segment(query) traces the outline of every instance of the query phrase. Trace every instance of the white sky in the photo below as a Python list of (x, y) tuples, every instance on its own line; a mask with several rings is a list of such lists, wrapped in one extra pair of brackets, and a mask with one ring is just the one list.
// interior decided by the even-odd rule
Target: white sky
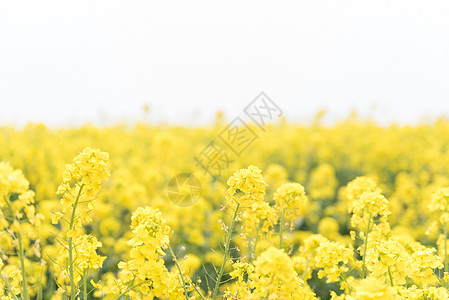
[(244, 107), (261, 91), (265, 91), (284, 111), (289, 120), (309, 120), (320, 108), (327, 108), (331, 118), (342, 118), (354, 107), (363, 116), (372, 116), (383, 123), (388, 121), (415, 122), (422, 118), (449, 114), (449, 1), (316, 1), (177, 1), (4, 1), (0, 2), (0, 124), (10, 123), (21, 125), (29, 121), (40, 121), (52, 125), (80, 124), (86, 121), (103, 124), (125, 119), (143, 118), (143, 104), (150, 105), (150, 119), (157, 121), (165, 120), (185, 124), (200, 124), (211, 120), (217, 110), (222, 109), (229, 118), (239, 115)]

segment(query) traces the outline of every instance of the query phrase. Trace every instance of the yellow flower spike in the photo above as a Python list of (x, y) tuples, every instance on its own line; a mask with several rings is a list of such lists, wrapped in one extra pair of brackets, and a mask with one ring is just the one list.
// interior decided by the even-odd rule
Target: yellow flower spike
[(308, 200), (307, 196), (305, 194), (305, 190), (303, 186), (297, 183), (286, 183), (281, 186), (274, 194), (275, 205), (274, 207), (280, 217), (279, 220), (279, 247), (282, 248), (283, 244), (284, 237), (283, 233), (286, 222), (289, 222), (291, 226), (297, 215), (302, 215), (305, 211), (307, 206)]
[[(126, 295), (133, 299), (144, 299), (153, 295), (160, 297), (164, 296), (170, 299), (180, 299), (186, 294), (192, 290), (190, 278), (183, 272), (174, 273), (170, 273), (164, 264), (163, 256), (165, 255), (164, 249), (168, 247), (174, 259), (176, 259), (169, 245), (169, 236), (170, 228), (166, 225), (166, 221), (159, 210), (148, 207), (139, 207), (132, 215), (131, 220), (132, 238), (128, 241), (128, 245), (132, 246), (128, 260), (119, 262), (117, 267), (121, 270), (118, 275), (118, 279), (111, 277), (109, 284), (100, 286), (100, 290), (98, 294), (104, 295), (112, 299), (117, 298), (122, 295)], [(184, 283), (181, 287), (179, 283), (180, 277)]]
[(57, 194), (61, 195), (62, 213), (58, 212), (53, 214), (52, 219), (52, 224), (57, 224), (63, 218), (68, 224), (63, 223), (64, 228), (68, 225), (65, 235), (66, 239), (61, 240), (59, 236), (55, 236), (63, 246), (62, 253), (65, 254), (57, 258), (58, 264), (64, 266), (68, 272), (64, 271), (58, 274), (58, 280), (61, 290), (70, 295), (70, 299), (74, 300), (79, 288), (79, 281), (84, 278), (83, 289), (83, 293), (87, 298), (87, 286), (86, 282), (89, 269), (96, 269), (100, 268), (105, 257), (99, 257), (95, 250), (102, 245), (92, 236), (83, 235), (83, 226), (92, 221), (89, 213), (93, 207), (92, 203), (100, 191), (102, 183), (109, 177), (110, 173), (108, 158), (108, 154), (88, 147), (75, 157), (72, 164), (67, 164), (62, 177), (62, 181), (57, 190)]
[(20, 295), (22, 299), (29, 300), (35, 293), (31, 286), (36, 282), (34, 269), (37, 263), (31, 259), (40, 259), (40, 254), (39, 249), (35, 248), (33, 250), (33, 245), (39, 243), (38, 231), (40, 230), (40, 222), (42, 215), (36, 213), (34, 202), (35, 192), (29, 189), (30, 184), (23, 174), (21, 170), (14, 170), (9, 162), (0, 162), (0, 223), (4, 230), (0, 234), (0, 248), (2, 276), (0, 283), (6, 298), (17, 299), (16, 295)]
[[(215, 300), (217, 298), (223, 274), (228, 261), (231, 243), (236, 223), (241, 220), (241, 215), (239, 209), (251, 208), (252, 212), (243, 215), (245, 218), (247, 223), (250, 224), (249, 219), (254, 216), (254, 212), (257, 211), (257, 206), (252, 206), (257, 203), (263, 203), (267, 184), (261, 173), (261, 170), (255, 166), (251, 165), (247, 168), (238, 170), (227, 180), (228, 188), (225, 199), (233, 202), (229, 204), (236, 204), (233, 208), (233, 215), (229, 229), (226, 225), (222, 224), (226, 232), (226, 238), (224, 242), (223, 257), (221, 266), (218, 270), (217, 277), (215, 281), (215, 285), (212, 292), (212, 299)], [(260, 220), (255, 220), (256, 226), (260, 224)], [(253, 228), (247, 228), (251, 230)], [(268, 208), (267, 205), (265, 210)]]
[(254, 265), (246, 262), (237, 262), (233, 264), (233, 270), (230, 275), (237, 280), (235, 284), (227, 289), (225, 295), (225, 299), (256, 299), (265, 298), (269, 295), (276, 295), (276, 298), (307, 299), (314, 299), (313, 293), (305, 287), (303, 287), (303, 283), (298, 277), (294, 270), (292, 262), (283, 250), (270, 247), (257, 258)]
[(265, 194), (265, 190), (268, 185), (267, 184), (261, 173), (261, 170), (255, 166), (252, 165), (245, 169), (241, 169), (237, 171), (231, 176), (227, 182), (229, 187), (226, 194), (226, 200), (232, 200), (238, 202), (241, 206), (245, 207), (254, 202), (262, 202)]

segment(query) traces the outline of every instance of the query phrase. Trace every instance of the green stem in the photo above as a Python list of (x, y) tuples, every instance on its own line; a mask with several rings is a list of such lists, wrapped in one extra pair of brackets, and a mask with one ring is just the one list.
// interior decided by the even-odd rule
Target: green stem
[(87, 290), (87, 268), (84, 272), (83, 281), (83, 290), (84, 300), (87, 300), (88, 295)]
[(42, 291), (43, 287), (42, 289), (44, 283), (42, 279), (43, 279), (44, 272), (44, 268), (42, 265), (41, 269), (41, 273), (39, 281), (37, 293), (36, 298), (36, 300), (41, 300), (42, 298)]
[(368, 241), (368, 237), (370, 229), (371, 223), (371, 213), (369, 216), (369, 219), (367, 227), (365, 234), (365, 240), (363, 257), (362, 276), (362, 278), (365, 278), (366, 276), (366, 256)]
[(343, 272), (342, 271), (341, 276), (343, 280), (346, 284), (347, 288), (348, 286), (349, 295), (351, 295), (352, 291), (352, 289), (347, 280), (347, 277), (345, 273)]
[[(134, 277), (130, 284), (129, 285), (129, 286), (133, 286), (134, 285), (135, 277)], [(129, 295), (126, 295), (125, 300), (129, 300)]]
[(198, 293), (201, 298), (201, 299), (206, 300), (206, 299), (202, 294), (201, 292), (196, 285), (193, 284), (193, 287), (197, 293)]
[(3, 280), (4, 280), (5, 284), (7, 288), (7, 289), (12, 296), (15, 300), (19, 300), (17, 296), (16, 296), (12, 290), (12, 288), (7, 278), (3, 277), (3, 275), (1, 275)]
[(440, 277), (441, 276), (437, 276), (435, 273), (435, 276), (439, 282), (441, 286), (441, 287), (445, 287), (445, 284)]
[(117, 296), (114, 300), (118, 300), (127, 293), (133, 289), (141, 285), (149, 282), (149, 280), (145, 280), (145, 281), (139, 283), (132, 286), (128, 288)]
[(390, 280), (390, 283), (393, 288), (394, 285), (393, 278), (391, 272), (390, 267), (388, 267), (388, 272)]
[(22, 240), (22, 235), (19, 228), (18, 236), (19, 244), (19, 256), (21, 264), (22, 277), (23, 283), (23, 299), (28, 300), (29, 298), (28, 290), (27, 285), (26, 269), (25, 264), (24, 254)]
[(259, 237), (259, 233), (260, 227), (257, 227), (255, 240), (254, 242), (254, 246), (252, 250), (253, 251), (250, 251), (249, 263), (250, 262), (252, 262), (256, 257), (256, 250), (257, 244)]
[(302, 277), (304, 284), (305, 284), (307, 273), (307, 269), (311, 259), (315, 251), (315, 248), (310, 254), (307, 259), (306, 264), (304, 271), (303, 278)]
[(282, 212), (279, 227), (279, 231), (280, 239), (279, 248), (282, 249), (283, 245), (283, 237), (284, 221), (284, 217), (286, 209), (285, 207)]
[(29, 300), (29, 296), (28, 292), (27, 281), (26, 273), (25, 258), (23, 248), (23, 244), (21, 232), (20, 227), (20, 221), (16, 216), (13, 209), (10, 201), (9, 200), (9, 193), (8, 196), (4, 197), (7, 205), (10, 211), (12, 219), (14, 219), (18, 224), (18, 242), (19, 250), (18, 254), (20, 261), (21, 265), (22, 281), (22, 299)]
[(215, 300), (217, 296), (218, 291), (226, 264), (230, 245), (231, 243), (232, 235), (236, 221), (240, 204), (238, 202), (237, 204), (232, 221), (227, 236), (224, 255), (221, 267), (216, 281), (212, 297), (213, 300)]
[[(68, 245), (69, 247), (69, 272), (71, 289), (70, 292), (71, 296), (70, 297), (71, 300), (75, 300), (76, 294), (74, 276), (74, 270), (73, 247), (74, 249), (73, 242), (73, 238), (69, 237)], [(69, 227), (69, 231), (73, 229), (75, 218), (75, 214), (78, 203), (84, 184), (82, 184), (79, 189), (78, 193), (76, 197), (75, 202), (73, 205)]]
[(167, 244), (170, 253), (177, 267), (180, 274), (180, 276), (182, 283), (186, 300), (188, 300), (189, 299), (187, 290), (186, 285), (186, 283), (183, 275), (182, 272), (180, 265), (177, 259), (175, 254), (174, 254), (173, 250), (170, 245), (169, 243), (168, 246)]
[[(447, 221), (444, 225), (444, 273), (447, 273), (449, 268), (447, 260), (447, 240), (448, 238), (447, 233), (447, 229), (448, 223)], [(447, 281), (445, 281), (445, 285), (447, 289)]]

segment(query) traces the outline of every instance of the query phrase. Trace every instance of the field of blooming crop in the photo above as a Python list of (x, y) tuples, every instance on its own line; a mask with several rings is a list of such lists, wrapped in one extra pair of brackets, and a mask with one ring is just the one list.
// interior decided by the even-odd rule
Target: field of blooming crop
[(280, 121), (263, 129), (250, 125), (247, 129), (258, 136), (241, 151), (233, 151), (222, 140), (225, 121), (218, 116), (213, 125), (196, 128), (139, 123), (106, 127), (50, 128), (37, 124), (18, 129), (11, 127), (0, 127), (0, 271), (0, 299), (354, 299), (449, 299), (448, 223), (449, 219), (449, 121), (443, 120), (412, 126), (381, 126), (353, 117), (328, 127), (318, 120), (307, 126)]

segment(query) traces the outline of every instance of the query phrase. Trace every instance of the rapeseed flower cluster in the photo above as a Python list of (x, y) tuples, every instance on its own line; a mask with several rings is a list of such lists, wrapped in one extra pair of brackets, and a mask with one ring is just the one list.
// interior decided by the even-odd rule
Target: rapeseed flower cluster
[(315, 295), (298, 275), (295, 271), (291, 258), (281, 249), (270, 247), (265, 251), (254, 261), (253, 265), (246, 263), (242, 263), (238, 262), (233, 265), (234, 269), (230, 276), (237, 279), (236, 283), (226, 291), (225, 298), (228, 299), (315, 299)]
[(42, 268), (42, 261), (39, 236), (39, 231), (43, 217), (41, 214), (36, 214), (34, 203), (34, 199), (35, 193), (29, 189), (29, 181), (26, 179), (21, 170), (14, 170), (10, 163), (6, 162), (0, 162), (0, 225), (1, 229), (0, 236), (0, 275), (2, 280), (0, 283), (0, 295), (3, 295), (1, 299), (13, 299), (20, 295), (24, 299), (28, 299), (32, 296), (35, 296), (40, 290), (39, 281), (44, 279), (37, 270)]
[(61, 227), (62, 235), (54, 234), (59, 244), (59, 252), (52, 260), (56, 265), (57, 283), (59, 287), (59, 292), (66, 295), (70, 295), (70, 299), (75, 299), (80, 291), (80, 282), (83, 278), (82, 288), (84, 297), (88, 296), (87, 281), (89, 269), (100, 269), (106, 257), (99, 256), (97, 249), (103, 245), (93, 236), (85, 233), (84, 226), (92, 221), (90, 214), (94, 207), (94, 203), (104, 181), (110, 176), (109, 157), (108, 153), (87, 147), (76, 156), (71, 164), (67, 164), (62, 177), (62, 182), (57, 189), (57, 194), (62, 196), (61, 200), (62, 212), (55, 212), (52, 217), (52, 223), (57, 225), (62, 221)]
[(169, 245), (169, 237), (170, 229), (159, 210), (148, 207), (140, 207), (133, 214), (131, 220), (131, 225), (132, 237), (127, 243), (131, 248), (128, 260), (119, 262), (118, 266), (120, 270), (118, 274), (118, 278), (113, 280), (111, 276), (107, 280), (105, 285), (98, 283), (93, 284), (100, 290), (96, 292), (96, 296), (102, 296), (106, 299), (118, 299), (122, 296), (126, 296), (132, 299), (149, 299), (165, 297), (172, 299), (181, 299), (185, 298), (185, 294), (192, 289), (190, 280), (186, 274), (182, 274), (176, 271), (170, 273), (165, 265), (163, 257), (167, 248), (171, 249)]
[(307, 204), (308, 199), (305, 194), (305, 190), (303, 186), (297, 183), (287, 183), (279, 187), (274, 195), (274, 199), (275, 203), (274, 207), (276, 212), (280, 217), (279, 230), (280, 234), (280, 248), (282, 248), (284, 239), (283, 232), (286, 222), (290, 223), (290, 227), (292, 227), (293, 223), (296, 219), (297, 215), (304, 214)]
[(229, 187), (226, 194), (226, 200), (231, 200), (236, 202), (243, 207), (254, 202), (262, 202), (264, 199), (265, 191), (267, 184), (264, 178), (261, 173), (261, 170), (255, 166), (252, 165), (247, 168), (238, 170), (228, 179), (227, 183)]

